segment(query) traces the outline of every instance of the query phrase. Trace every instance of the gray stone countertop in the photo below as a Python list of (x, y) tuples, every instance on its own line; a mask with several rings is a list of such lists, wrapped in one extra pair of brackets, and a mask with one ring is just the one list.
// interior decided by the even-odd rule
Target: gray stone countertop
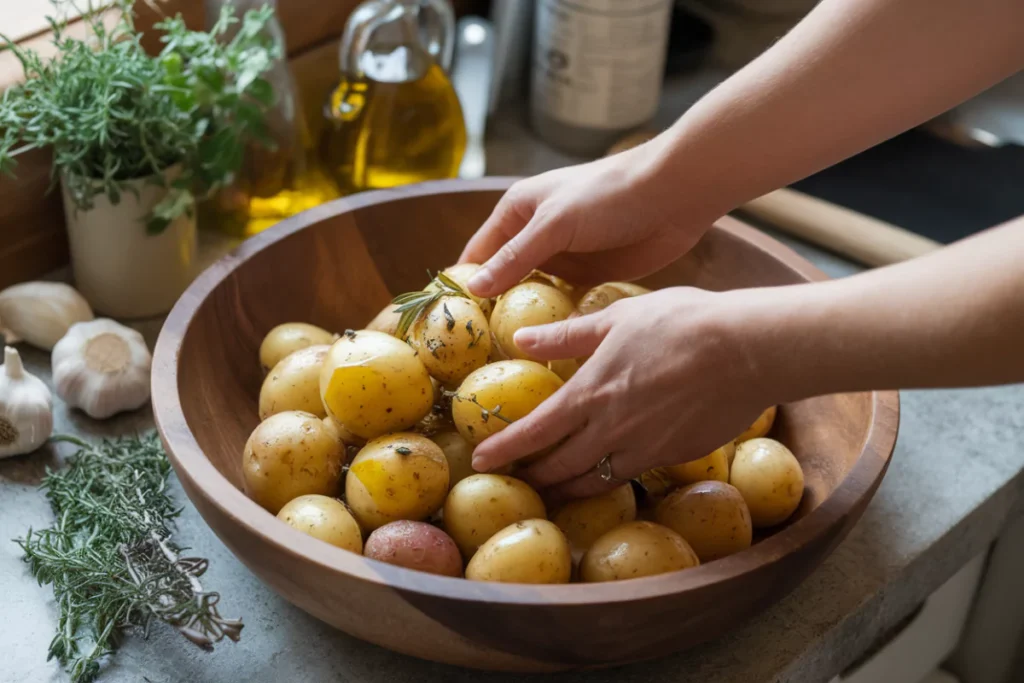
[[(1008, 522), (1023, 512), (1024, 466), (1024, 386), (959, 391), (903, 392), (899, 438), (890, 469), (864, 516), (839, 548), (789, 596), (722, 639), (696, 650), (641, 664), (593, 672), (550, 675), (543, 680), (674, 683), (824, 683), (850, 665), (934, 590), (991, 542)], [(203, 585), (222, 594), (222, 614), (245, 619), (241, 642), (219, 644), (213, 653), (203, 653), (169, 629), (157, 624), (147, 640), (131, 636), (99, 680), (105, 683), (251, 682), (399, 682), (517, 681), (535, 677), (475, 672), (412, 659), (357, 640), (327, 626), (295, 608), (260, 583), (211, 532), (172, 478), (172, 491), (184, 505), (177, 540), (211, 561)], [(45, 660), (56, 620), (50, 587), (38, 587), (21, 562), (20, 549), (10, 540), (51, 521), (48, 505), (36, 487), (47, 467), (58, 467), (68, 447), (47, 447), (33, 455), (0, 461), (0, 653), (0, 682), (66, 681), (57, 664)], [(532, 139), (518, 116), (509, 114), (493, 122), (488, 141), (490, 174), (527, 174), (573, 162)], [(96, 438), (150, 429), (153, 421), (148, 408), (101, 423), (57, 406), (57, 430)], [(666, 124), (715, 80), (678, 82), (667, 88), (661, 123)], [(852, 275), (858, 268), (814, 248), (783, 239), (832, 276)], [(48, 355), (27, 349), (23, 353), (30, 371), (49, 380)], [(160, 320), (138, 325), (152, 345), (159, 331)], [(214, 238), (203, 253), (212, 259), (223, 247)]]

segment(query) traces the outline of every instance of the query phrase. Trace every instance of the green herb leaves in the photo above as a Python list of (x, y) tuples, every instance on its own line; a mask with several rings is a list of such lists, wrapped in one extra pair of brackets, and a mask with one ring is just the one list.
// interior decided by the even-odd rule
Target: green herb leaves
[(50, 645), (49, 656), (67, 667), (74, 683), (90, 683), (99, 675), (102, 658), (113, 653), (124, 630), (136, 628), (146, 631), (154, 618), (172, 625), (188, 640), (206, 649), (224, 637), (239, 640), (242, 621), (222, 618), (217, 610), (218, 594), (204, 591), (197, 578), (206, 570), (206, 559), (179, 557), (181, 549), (170, 540), (171, 526), (180, 511), (165, 491), (170, 465), (155, 433), (93, 445), (67, 436), (54, 439), (75, 443), (80, 449), (63, 470), (48, 473), (42, 484), (56, 517), (50, 529), (31, 530), (18, 542), (24, 552), (24, 558), (38, 582), (52, 584), (59, 613), (56, 634)]
[[(469, 297), (456, 282), (441, 271), (424, 291), (404, 293), (394, 298), (392, 302), (396, 307), (395, 311), (401, 314), (396, 334), (397, 338), (404, 338), (412, 324), (416, 322), (434, 303), (447, 296), (456, 296), (467, 298)], [(446, 310), (446, 316), (451, 324), (449, 331), (454, 327), (454, 320)]]

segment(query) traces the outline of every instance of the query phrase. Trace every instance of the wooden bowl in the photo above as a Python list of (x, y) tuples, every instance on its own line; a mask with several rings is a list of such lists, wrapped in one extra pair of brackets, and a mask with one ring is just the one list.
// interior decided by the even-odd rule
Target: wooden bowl
[[(359, 638), (417, 657), (484, 669), (534, 671), (611, 665), (659, 656), (711, 639), (759, 612), (791, 590), (823, 560), (857, 521), (883, 476), (894, 445), (898, 419), (897, 393), (870, 393), (822, 397), (781, 407), (774, 433), (797, 454), (806, 475), (806, 493), (794, 520), (742, 553), (691, 570), (618, 583), (539, 586), (480, 583), (425, 574), (369, 560), (306, 536), (281, 523), (246, 497), (241, 489), (241, 452), (257, 421), (257, 400), (262, 378), (257, 352), (263, 335), (277, 323), (306, 320), (329, 329), (361, 328), (397, 293), (422, 288), (428, 268), (435, 271), (455, 261), (464, 243), (487, 216), (512, 179), (493, 178), (476, 181), (444, 181), (345, 198), (300, 214), (253, 238), (201, 275), (180, 299), (167, 320), (156, 347), (153, 375), (153, 402), (158, 425), (176, 471), (189, 497), (218, 536), (267, 585), (310, 614)], [(786, 247), (735, 220), (723, 219), (688, 256), (648, 280), (653, 287), (687, 284), (717, 290), (822, 279), (824, 275)]]

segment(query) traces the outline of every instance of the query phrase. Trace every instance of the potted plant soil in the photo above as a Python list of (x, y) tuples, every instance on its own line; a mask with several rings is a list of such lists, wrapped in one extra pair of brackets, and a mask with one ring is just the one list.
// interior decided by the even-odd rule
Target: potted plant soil
[(164, 48), (156, 57), (146, 53), (133, 23), (133, 0), (119, 0), (101, 12), (119, 11), (121, 19), (110, 29), (99, 11), (85, 13), (91, 34), (86, 40), (69, 36), (63, 21), (51, 20), (58, 56), (49, 61), (8, 41), (0, 45), (14, 52), (25, 70), (25, 81), (0, 95), (0, 169), (15, 175), (17, 155), (39, 147), (52, 150), (54, 179), (63, 196), (74, 278), (79, 289), (98, 313), (121, 318), (140, 318), (166, 313), (194, 276), (196, 264), (195, 203), (230, 183), (241, 164), (245, 145), (267, 140), (264, 117), (273, 100), (272, 88), (264, 75), (278, 57), (279, 48), (264, 29), (273, 16), (269, 7), (236, 18), (229, 4), (208, 32), (190, 31), (180, 16), (166, 19), (155, 26), (163, 33)]

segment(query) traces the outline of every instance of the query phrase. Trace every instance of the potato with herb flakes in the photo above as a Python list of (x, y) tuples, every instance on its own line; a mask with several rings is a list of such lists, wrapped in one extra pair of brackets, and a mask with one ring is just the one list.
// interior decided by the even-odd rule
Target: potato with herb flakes
[(364, 330), (356, 332), (349, 331), (329, 348), (320, 376), (320, 395), (328, 414), (342, 424), (355, 436), (366, 439), (411, 428), (432, 410), (434, 390), (427, 368), (408, 344), (381, 332)]
[(515, 522), (535, 518), (541, 519), (546, 518), (546, 509), (538, 493), (523, 481), (509, 476), (493, 474), (473, 474), (452, 487), (444, 503), (443, 526), (467, 559), (473, 556), (479, 547), (498, 531)]
[(302, 495), (311, 494), (334, 495), (339, 487), (345, 455), (344, 449), (336, 434), (325, 425), (324, 421), (311, 413), (288, 411), (273, 415), (258, 425), (247, 440), (242, 457), (243, 485), (245, 493), (258, 504), (276, 515), (286, 503)]
[(631, 484), (627, 483), (605, 493), (593, 497), (569, 501), (560, 507), (552, 516), (552, 520), (565, 534), (573, 548), (579, 550), (587, 550), (599, 536), (624, 523), (634, 521), (637, 514), (636, 498)]
[(644, 521), (636, 521), (618, 526), (595, 540), (580, 562), (580, 579), (584, 582), (599, 582), (625, 580), (655, 575), (694, 567), (700, 564), (699, 559), (687, 542), (676, 532), (662, 525)]
[(329, 332), (314, 325), (304, 323), (294, 322), (279, 325), (270, 330), (262, 341), (259, 352), (261, 365), (264, 371), (268, 371), (284, 358), (295, 351), (308, 347), (318, 345), (331, 345), (337, 337)]
[(535, 360), (515, 346), (514, 335), (520, 329), (565, 320), (574, 312), (575, 308), (571, 299), (563, 292), (553, 285), (533, 279), (514, 286), (498, 298), (490, 318), (490, 328), (503, 354), (509, 358)]
[(658, 506), (655, 512), (655, 521), (675, 531), (687, 541), (703, 564), (749, 548), (752, 542), (752, 523), (749, 511), (741, 493), (734, 487), (726, 482), (712, 480), (698, 482), (673, 491)]
[(346, 499), (356, 519), (364, 530), (371, 531), (390, 522), (404, 519), (418, 521), (426, 519), (443, 505), (449, 488), (449, 468), (443, 452), (437, 445), (422, 435), (411, 433), (397, 433), (380, 437), (368, 442), (353, 460), (345, 480)]
[(381, 332), (396, 337), (401, 314), (396, 310), (397, 306), (390, 302), (364, 327), (368, 330)]
[(301, 532), (337, 547), (356, 553), (362, 553), (363, 549), (362, 535), (358, 524), (346, 506), (341, 501), (329, 496), (310, 494), (293, 499), (283, 506), (277, 515), (278, 519)]
[(468, 283), (473, 274), (480, 268), (480, 264), (468, 263), (461, 263), (449, 267), (442, 270), (438, 277), (431, 281), (424, 290), (429, 291), (439, 291), (443, 286), (441, 275), (449, 278), (461, 291), (475, 301), (485, 315), (489, 317), (492, 309), (492, 303), (490, 299), (473, 295), (468, 288)]
[(730, 442), (702, 458), (678, 465), (668, 466), (662, 468), (672, 480), (679, 484), (689, 484), (701, 481), (714, 480), (727, 482), (729, 477), (729, 464), (735, 452), (735, 442)]
[(298, 410), (312, 413), (322, 418), (326, 416), (326, 411), (320, 398), (319, 379), (324, 360), (329, 349), (329, 345), (314, 345), (293, 352), (277, 363), (267, 375), (261, 387), (259, 399), (259, 416), (262, 421), (274, 414), (290, 410)]
[(461, 384), (453, 397), (452, 408), (453, 421), (460, 434), (474, 446), (511, 423), (527, 415), (562, 386), (563, 382), (556, 374), (543, 365), (528, 360), (511, 360), (491, 363), (471, 373)]
[(770, 431), (774, 423), (777, 413), (777, 406), (772, 406), (762, 412), (752, 425), (739, 436), (735, 441), (738, 443), (752, 439), (766, 436)]
[(795, 512), (803, 496), (804, 476), (799, 462), (791, 451), (780, 442), (767, 438), (755, 438), (743, 442), (738, 445), (730, 474), (730, 482), (742, 495), (747, 504), (754, 528), (772, 527), (783, 522)]
[(545, 519), (530, 519), (514, 523), (500, 530), (487, 540), (472, 557), (466, 568), (466, 578), (470, 580), (528, 584), (569, 584), (572, 572), (572, 558), (568, 541), (558, 527)]
[(442, 296), (425, 308), (408, 330), (408, 342), (415, 350), (430, 374), (444, 385), (450, 387), (456, 386), (473, 371), (485, 365), (491, 350), (491, 336), (486, 316), (472, 299), (459, 296)]

